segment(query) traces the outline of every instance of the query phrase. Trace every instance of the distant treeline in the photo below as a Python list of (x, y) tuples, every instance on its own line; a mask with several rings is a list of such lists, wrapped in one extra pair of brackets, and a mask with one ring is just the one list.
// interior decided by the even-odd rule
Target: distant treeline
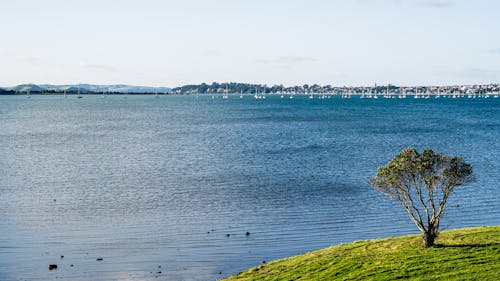
[(293, 93), (302, 93), (306, 92), (311, 93), (324, 93), (336, 91), (336, 88), (330, 85), (323, 86), (316, 84), (311, 85), (305, 84), (301, 86), (294, 86), (274, 85), (270, 86), (261, 84), (235, 83), (236, 82), (226, 83), (220, 83), (214, 82), (209, 84), (204, 83), (196, 85), (186, 85), (172, 89), (173, 94), (203, 94), (228, 93), (241, 93), (245, 94), (266, 93), (278, 93), (282, 92)]
[(298, 93), (325, 94), (330, 93), (334, 94), (345, 93), (357, 94), (370, 93), (376, 94), (411, 93), (444, 94), (448, 93), (465, 94), (498, 94), (500, 90), (500, 84), (474, 85), (433, 86), (407, 86), (381, 85), (375, 85), (370, 87), (364, 86), (357, 86), (353, 87), (343, 86), (321, 85), (315, 84), (310, 85), (306, 84), (299, 86), (294, 86), (274, 85), (270, 86), (261, 84), (235, 83), (220, 83), (214, 82), (210, 84), (205, 83), (194, 85), (186, 85), (178, 87), (172, 89), (172, 93), (185, 95), (192, 94), (211, 94), (234, 93), (252, 94), (261, 93)]
[(16, 92), (11, 90), (7, 90), (0, 88), (0, 95), (12, 95), (16, 94)]
[(150, 87), (119, 85), (113, 85), (105, 86), (84, 84), (63, 86), (24, 84), (9, 88), (0, 88), (0, 95), (25, 94), (47, 94), (51, 95), (72, 94), (176, 94), (180, 95), (201, 94), (222, 94), (226, 93), (259, 94), (280, 93), (295, 94), (305, 93), (316, 94), (395, 94), (399, 93), (406, 94), (485, 94), (489, 95), (493, 94), (498, 95), (500, 92), (500, 84), (472, 85), (434, 86), (396, 86), (392, 85), (354, 86), (356, 87), (308, 84), (293, 86), (256, 84), (229, 82), (231, 83), (220, 83), (214, 82), (210, 84), (204, 83), (180, 86), (172, 89), (165, 87)]

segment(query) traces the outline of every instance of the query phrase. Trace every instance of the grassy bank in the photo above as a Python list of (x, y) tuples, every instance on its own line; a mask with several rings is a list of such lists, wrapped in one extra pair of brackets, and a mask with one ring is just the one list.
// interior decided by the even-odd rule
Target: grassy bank
[(336, 246), (298, 256), (271, 262), (245, 271), (225, 280), (392, 280), (396, 279), (409, 280), (500, 280), (500, 226), (462, 229), (441, 232), (434, 247), (426, 249), (422, 248), (421, 235), (414, 235), (392, 238), (355, 242)]

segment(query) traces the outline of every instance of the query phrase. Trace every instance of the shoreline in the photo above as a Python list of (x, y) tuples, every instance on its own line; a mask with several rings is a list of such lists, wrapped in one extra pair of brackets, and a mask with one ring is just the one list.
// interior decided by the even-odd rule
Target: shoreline
[(292, 99), (295, 97), (305, 97), (311, 99), (329, 99), (333, 97), (345, 99), (355, 98), (364, 99), (445, 99), (498, 99), (500, 94), (483, 94), (479, 95), (473, 94), (395, 94), (365, 94), (353, 93), (343, 94), (339, 93), (317, 94), (308, 93), (288, 94), (270, 93), (265, 95), (241, 94), (234, 93), (230, 94), (210, 94), (206, 93), (202, 94), (182, 94), (172, 93), (166, 94), (144, 93), (79, 93), (81, 94), (71, 93), (64, 94), (56, 93), (45, 94), (39, 93), (33, 93), (29, 94), (23, 93), (1, 93), (0, 96), (23, 96), (28, 98), (32, 96), (63, 97), (76, 97), (78, 98), (96, 96), (94, 97), (119, 96), (153, 96), (157, 97), (166, 96), (201, 96), (206, 97), (228, 99), (232, 96), (242, 100), (245, 97), (251, 97), (257, 99), (264, 99), (267, 97), (279, 97), (282, 99)]
[(228, 281), (235, 280), (295, 280), (299, 278), (306, 280), (339, 280), (354, 279), (367, 280), (376, 279), (385, 280), (402, 278), (406, 280), (419, 279), (432, 275), (433, 280), (461, 280), (471, 278), (477, 280), (494, 280), (500, 270), (500, 225), (498, 226), (483, 226), (442, 231), (439, 236), (434, 247), (424, 249), (421, 245), (421, 234), (417, 234), (353, 242), (336, 245), (327, 248), (258, 265), (222, 280)]

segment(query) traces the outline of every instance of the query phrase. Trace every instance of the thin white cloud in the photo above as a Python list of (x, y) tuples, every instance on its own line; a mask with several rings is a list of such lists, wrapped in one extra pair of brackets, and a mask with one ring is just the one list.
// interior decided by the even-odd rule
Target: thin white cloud
[(477, 83), (488, 82), (495, 81), (500, 74), (500, 70), (481, 68), (466, 68), (468, 69), (456, 70), (448, 70), (434, 71), (435, 74), (440, 76), (452, 78), (456, 78), (460, 81), (477, 81)]
[(315, 62), (316, 60), (317, 59), (311, 57), (293, 56), (282, 56), (280, 57), (268, 59), (260, 59), (256, 61), (263, 64), (271, 64), (288, 65), (302, 63), (311, 62)]
[(111, 72), (118, 72), (120, 71), (116, 68), (112, 66), (100, 64), (89, 64), (84, 62), (80, 62), (80, 66), (84, 68), (87, 68), (101, 70)]
[(500, 48), (491, 48), (493, 49), (489, 49), (488, 52), (488, 53), (492, 54), (496, 54), (500, 55)]
[(412, 5), (416, 7), (423, 8), (447, 8), (452, 7), (456, 5), (456, 2), (452, 0), (357, 0), (358, 3), (363, 4), (369, 4), (387, 2), (395, 4), (407, 4)]
[(36, 57), (24, 57), (20, 59), (20, 61), (34, 65), (42, 63), (42, 60), (40, 58)]
[(429, 8), (447, 8), (452, 7), (456, 5), (455, 1), (445, 0), (415, 0), (416, 4), (418, 7)]
[(465, 76), (466, 75), (476, 77), (496, 77), (494, 76), (498, 75), (499, 71), (490, 69), (478, 68), (469, 68), (471, 69), (467, 69), (463, 72)]

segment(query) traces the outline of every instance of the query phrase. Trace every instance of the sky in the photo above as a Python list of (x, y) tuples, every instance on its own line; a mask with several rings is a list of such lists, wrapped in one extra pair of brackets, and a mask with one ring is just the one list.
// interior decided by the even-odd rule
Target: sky
[(24, 83), (72, 84), (77, 83), (106, 84), (123, 84), (173, 87), (188, 84), (235, 81), (248, 83), (296, 85), (309, 84), (328, 84), (337, 86), (394, 85), (443, 85), (500, 83), (500, 1), (494, 0), (249, 0), (43, 0), (0, 0), (0, 86), (12, 86)]

